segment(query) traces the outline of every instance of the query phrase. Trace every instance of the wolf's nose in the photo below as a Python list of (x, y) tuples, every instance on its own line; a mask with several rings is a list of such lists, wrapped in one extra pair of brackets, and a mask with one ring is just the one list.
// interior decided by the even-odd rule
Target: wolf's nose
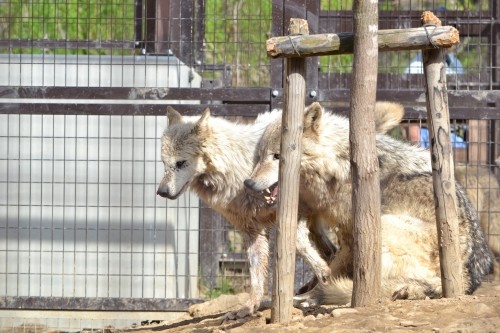
[(167, 197), (167, 191), (163, 190), (165, 189), (159, 188), (158, 187), (157, 194), (158, 195), (162, 197)]
[(252, 189), (253, 189), (253, 188), (255, 185), (255, 181), (251, 179), (246, 179), (244, 182), (244, 184), (247, 188)]

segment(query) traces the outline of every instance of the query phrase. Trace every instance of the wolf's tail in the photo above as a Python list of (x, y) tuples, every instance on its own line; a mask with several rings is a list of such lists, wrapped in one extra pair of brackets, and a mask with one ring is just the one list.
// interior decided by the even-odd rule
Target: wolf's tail
[(351, 302), (353, 287), (353, 283), (352, 279), (345, 277), (341, 277), (334, 279), (331, 284), (324, 285), (320, 285), (319, 289), (321, 290), (320, 303), (325, 304), (344, 305)]
[(385, 133), (395, 127), (399, 125), (404, 115), (404, 108), (402, 104), (392, 102), (384, 101), (378, 101), (375, 105), (375, 115), (376, 129), (377, 133)]
[(465, 260), (465, 263), (469, 278), (469, 284), (466, 290), (466, 294), (472, 294), (480, 285), (484, 276), (493, 272), (493, 256), (488, 246), (481, 228), (478, 215), (476, 210), (465, 193), (461, 185), (457, 183), (456, 186), (456, 193), (458, 204), (462, 217), (462, 223), (469, 224), (465, 227), (467, 246), (467, 252)]
[(302, 306), (309, 307), (323, 304), (344, 305), (351, 302), (351, 299), (353, 287), (353, 283), (352, 279), (345, 277), (339, 277), (327, 284), (319, 283), (311, 290), (307, 292), (294, 297), (294, 304), (297, 306)]

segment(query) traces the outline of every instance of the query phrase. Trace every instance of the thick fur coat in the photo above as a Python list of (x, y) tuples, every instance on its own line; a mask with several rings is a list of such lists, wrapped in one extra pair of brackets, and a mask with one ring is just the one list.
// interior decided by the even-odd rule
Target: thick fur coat
[[(441, 285), (431, 164), (429, 151), (393, 139), (383, 134), (377, 134), (376, 141), (381, 188), (382, 228), (382, 294), (387, 297), (416, 299), (441, 296)], [(328, 304), (344, 304), (349, 302), (352, 294), (352, 252), (353, 246), (351, 192), (351, 172), (349, 144), (349, 123), (347, 118), (324, 112), (323, 108), (316, 102), (305, 110), (301, 165), (299, 215), (320, 214), (336, 232), (340, 248), (330, 265), (331, 280), (321, 283), (305, 294), (297, 296), (297, 301), (303, 305)], [(492, 259), (479, 224), (477, 213), (459, 184), (456, 189), (460, 235), (460, 248), (462, 252), (464, 289), (469, 295), (479, 286), (484, 275), (491, 271)], [(259, 144), (259, 161), (246, 185), (256, 191), (272, 188), (275, 194), (278, 179), (281, 126), (281, 120), (277, 119), (266, 128)]]
[[(239, 312), (229, 315), (241, 317), (253, 313), (260, 303), (263, 297), (268, 265), (269, 245), (266, 233), (268, 228), (274, 225), (276, 220), (276, 210), (267, 204), (268, 198), (244, 187), (244, 180), (250, 177), (257, 161), (257, 149), (258, 143), (266, 127), (281, 118), (281, 112), (263, 113), (251, 124), (240, 124), (220, 118), (212, 117), (208, 109), (199, 117), (184, 117), (170, 107), (167, 113), (168, 123), (161, 140), (161, 157), (164, 164), (164, 174), (157, 191), (159, 195), (173, 200), (188, 189), (196, 192), (199, 197), (211, 207), (220, 213), (232, 224), (240, 230), (244, 239), (249, 261), (251, 285), (250, 300)], [(297, 229), (297, 251), (311, 266), (317, 278), (321, 281), (329, 281), (331, 272), (327, 263), (335, 249), (324, 232), (321, 220), (316, 214), (312, 213), (300, 217)], [(396, 126), (400, 121), (404, 113), (402, 105), (380, 101), (377, 105), (377, 126), (382, 130)]]
[[(220, 118), (211, 117), (208, 109), (199, 117), (184, 117), (170, 107), (167, 114), (168, 123), (161, 140), (161, 157), (164, 164), (164, 174), (156, 194), (173, 200), (188, 189), (192, 190), (207, 204), (221, 214), (242, 233), (249, 262), (251, 286), (250, 299), (239, 312), (229, 314), (229, 317), (242, 317), (252, 313), (258, 308), (263, 297), (268, 265), (269, 247), (267, 229), (275, 224), (276, 212), (266, 204), (266, 199), (252, 191), (246, 189), (243, 183), (250, 175), (255, 165), (257, 144), (264, 130), (269, 123), (281, 116), (281, 112), (265, 113), (259, 116), (253, 124), (240, 124)], [(329, 268), (325, 261), (333, 254), (334, 249), (319, 222), (309, 226), (307, 220), (301, 220), (298, 224), (302, 233), (298, 246), (299, 252), (307, 261), (312, 262), (317, 276), (329, 276)], [(307, 244), (300, 245), (301, 240)], [(320, 253), (327, 256), (321, 258)]]

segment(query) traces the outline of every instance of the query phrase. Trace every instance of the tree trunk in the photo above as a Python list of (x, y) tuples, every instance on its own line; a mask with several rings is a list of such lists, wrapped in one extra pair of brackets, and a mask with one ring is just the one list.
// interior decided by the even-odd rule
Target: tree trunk
[(353, 286), (352, 307), (366, 306), (374, 303), (380, 298), (381, 272), (381, 246), (380, 235), (381, 231), (380, 210), (380, 185), (378, 172), (379, 166), (376, 152), (374, 111), (376, 96), (378, 49), (378, 1), (355, 0), (353, 5), (354, 19), (354, 48), (353, 77), (351, 101), (350, 126), (351, 157), (353, 222), (354, 245), (353, 254)]
[[(306, 73), (306, 62), (305, 58), (298, 57), (287, 59), (286, 64), (285, 105), (282, 116), (282, 131), (280, 155), (279, 182), (280, 187), (277, 213), (278, 227), (276, 231), (275, 264), (275, 273), (273, 277), (273, 288), (271, 314), (271, 323), (289, 323), (292, 318), (294, 287), (295, 261), (299, 194), (300, 162), (302, 151), (302, 129), (306, 87), (305, 83)], [(289, 31), (291, 35), (308, 33), (308, 27), (306, 19), (291, 19)]]

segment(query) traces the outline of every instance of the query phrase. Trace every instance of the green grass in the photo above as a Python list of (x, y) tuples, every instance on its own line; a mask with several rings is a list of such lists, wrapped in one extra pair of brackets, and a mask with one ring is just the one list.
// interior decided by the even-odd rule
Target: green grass
[(231, 294), (235, 294), (235, 290), (234, 289), (226, 278), (220, 278), (219, 286), (215, 288), (207, 290), (206, 297), (209, 299), (213, 299), (218, 297), (222, 295)]

